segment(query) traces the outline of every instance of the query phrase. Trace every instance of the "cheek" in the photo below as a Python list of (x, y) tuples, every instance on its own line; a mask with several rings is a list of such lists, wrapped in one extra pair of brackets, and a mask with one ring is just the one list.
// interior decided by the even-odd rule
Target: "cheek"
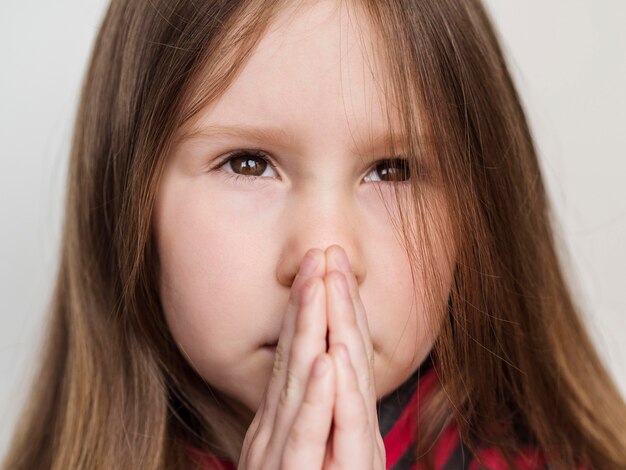
[[(366, 309), (374, 346), (378, 351), (380, 359), (377, 365), (377, 384), (380, 385), (379, 394), (387, 393), (396, 387), (413, 372), (429, 352), (441, 328), (442, 321), (447, 313), (448, 298), (453, 277), (456, 252), (451, 243), (450, 223), (444, 205), (438, 205), (429, 213), (437, 215), (424, 226), (432, 246), (425, 250), (427, 258), (420, 256), (420, 250), (417, 254), (414, 286), (412, 280), (412, 275), (408, 257), (400, 244), (394, 244), (396, 250), (383, 257), (376, 269), (376, 279), (371, 281), (384, 289), (370, 289), (363, 292), (362, 298)], [(377, 306), (381, 309), (376, 311), (371, 308)], [(430, 304), (430, 296), (435, 303)]]
[[(448, 292), (438, 292), (437, 297), (437, 306), (431, 308), (427, 304), (427, 290), (433, 287), (419, 270), (415, 272), (418, 276), (413, 287), (410, 266), (403, 251), (401, 256), (389, 261), (387, 268), (389, 275), (375, 280), (380, 288), (366, 290), (361, 296), (366, 309), (374, 348), (378, 350), (385, 366), (401, 374), (409, 373), (417, 366), (429, 351), (438, 333), (440, 323), (445, 311)], [(451, 268), (443, 263), (439, 267), (443, 282), (451, 282)]]
[(232, 369), (259, 340), (259, 330), (263, 331), (262, 322), (251, 322), (251, 318), (258, 319), (261, 311), (251, 311), (250, 306), (270, 306), (258, 294), (265, 292), (260, 282), (269, 275), (260, 271), (269, 264), (258, 257), (263, 252), (264, 238), (246, 225), (246, 217), (229, 209), (229, 205), (215, 194), (204, 194), (190, 183), (184, 187), (167, 187), (166, 198), (159, 201), (154, 225), (161, 267), (160, 286), (161, 298), (166, 319), (174, 338), (195, 369), (210, 382), (220, 382), (219, 373)]

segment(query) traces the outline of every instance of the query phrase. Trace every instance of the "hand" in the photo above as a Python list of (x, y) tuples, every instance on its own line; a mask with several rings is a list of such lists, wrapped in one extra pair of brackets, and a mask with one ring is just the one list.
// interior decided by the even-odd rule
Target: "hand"
[(327, 445), (323, 469), (386, 469), (386, 455), (383, 440), (379, 429), (376, 408), (376, 395), (373, 369), (374, 361), (373, 348), (364, 307), (361, 301), (357, 283), (344, 250), (336, 244), (327, 249), (325, 282), (328, 306), (329, 352), (334, 361), (336, 374), (336, 394), (333, 418), (333, 432)]
[[(323, 280), (325, 269), (325, 257), (323, 251), (315, 249), (306, 254), (292, 288), (276, 350), (273, 372), (258, 410), (245, 436), (238, 465), (238, 469), (304, 469), (319, 470), (322, 466), (330, 430), (335, 399), (335, 377), (332, 360), (326, 352), (326, 336), (328, 328), (326, 309), (326, 294)], [(321, 374), (313, 373), (313, 362), (317, 359), (316, 368)]]
[[(283, 324), (277, 348), (273, 374), (259, 409), (245, 437), (238, 468), (291, 468), (312, 469), (385, 468), (385, 450), (378, 426), (375, 389), (373, 377), (373, 350), (363, 306), (358, 294), (358, 288), (346, 256), (339, 246), (330, 247), (326, 257), (318, 250), (311, 250), (307, 255), (296, 278)], [(310, 301), (303, 300), (304, 292), (310, 288), (317, 290)], [(317, 267), (307, 271), (306, 266), (317, 257)], [(312, 371), (319, 365), (325, 370), (319, 376)], [(329, 354), (325, 354), (327, 329), (329, 333)], [(347, 281), (347, 294), (342, 294), (340, 288)], [(323, 282), (316, 276), (324, 276), (324, 271), (328, 272)]]

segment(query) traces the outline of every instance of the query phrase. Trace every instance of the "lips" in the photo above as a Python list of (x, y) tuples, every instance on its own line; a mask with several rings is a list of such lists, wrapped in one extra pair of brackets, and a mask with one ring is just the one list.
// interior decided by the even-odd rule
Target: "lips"
[[(271, 349), (276, 349), (278, 341), (278, 339), (274, 340), (276, 341), (266, 343), (261, 347)], [(328, 334), (327, 332), (326, 339), (326, 351), (328, 351), (329, 342), (328, 341)]]

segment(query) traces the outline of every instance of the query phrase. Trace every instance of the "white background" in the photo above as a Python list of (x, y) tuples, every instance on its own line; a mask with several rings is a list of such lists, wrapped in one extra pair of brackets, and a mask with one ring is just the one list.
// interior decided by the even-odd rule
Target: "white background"
[[(571, 255), (567, 271), (579, 303), (585, 308), (593, 337), (621, 390), (626, 394), (626, 184), (626, 2), (619, 0), (585, 1), (575, 0), (487, 0), (487, 7), (491, 11), (535, 136), (546, 181), (559, 218), (563, 246)], [(88, 56), (107, 2), (103, 0), (3, 1), (0, 5), (0, 222), (0, 291), (2, 302), (0, 318), (0, 458), (4, 455), (17, 413), (23, 402), (38, 347), (45, 309), (49, 301), (57, 260), (70, 138), (80, 85)]]

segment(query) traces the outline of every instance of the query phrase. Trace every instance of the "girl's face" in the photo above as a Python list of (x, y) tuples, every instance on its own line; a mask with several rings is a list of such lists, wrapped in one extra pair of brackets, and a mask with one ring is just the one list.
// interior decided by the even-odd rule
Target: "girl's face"
[[(376, 169), (376, 162), (391, 156), (381, 140), (387, 130), (383, 96), (373, 75), (374, 59), (359, 40), (371, 34), (366, 18), (334, 1), (308, 2), (296, 10), (281, 12), (225, 94), (201, 111), (194, 127), (198, 133), (178, 141), (167, 162), (156, 203), (154, 225), (161, 269), (160, 286), (161, 300), (170, 330), (187, 360), (208, 383), (256, 411), (272, 370), (273, 359), (262, 346), (278, 338), (293, 279), (307, 250), (339, 244), (346, 251), (359, 285), (375, 352), (375, 378), (378, 398), (399, 386), (417, 368), (432, 347), (440, 322), (426, 326), (425, 292), (432, 287), (426, 279), (416, 279), (417, 292), (413, 293), (409, 262), (388, 213), (394, 206), (393, 182), (382, 182), (386, 167)], [(441, 234), (448, 226), (447, 210), (434, 186), (423, 184), (433, 208), (430, 237), (435, 243), (431, 259), (448, 289), (452, 278), (453, 255), (447, 256)], [(223, 162), (228, 153), (246, 149), (254, 154)], [(441, 307), (440, 319), (448, 296), (448, 290), (440, 292)]]

